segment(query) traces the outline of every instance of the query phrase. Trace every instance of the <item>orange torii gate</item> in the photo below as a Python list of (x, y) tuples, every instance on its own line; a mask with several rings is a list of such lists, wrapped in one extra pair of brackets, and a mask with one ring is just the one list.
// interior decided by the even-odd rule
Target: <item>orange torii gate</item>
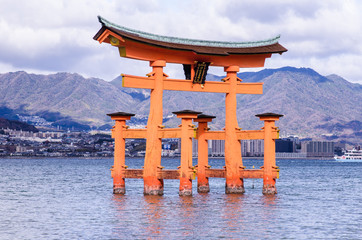
[[(282, 115), (271, 113), (266, 113), (257, 115), (264, 123), (264, 129), (244, 131), (239, 128), (236, 115), (237, 103), (236, 94), (262, 94), (262, 83), (241, 83), (242, 80), (237, 77), (240, 68), (263, 67), (265, 60), (275, 53), (281, 54), (287, 50), (278, 43), (279, 37), (263, 41), (253, 42), (226, 42), (195, 40), (161, 36), (126, 28), (112, 23), (98, 16), (102, 27), (93, 38), (101, 43), (106, 42), (118, 48), (120, 56), (140, 60), (149, 61), (153, 71), (145, 77), (123, 75), (122, 83), (124, 87), (151, 89), (150, 102), (150, 111), (146, 129), (128, 129), (126, 123), (134, 114), (120, 112), (108, 114), (116, 122), (112, 134), (115, 141), (114, 165), (111, 170), (114, 183), (114, 193), (125, 194), (125, 178), (144, 178), (144, 195), (163, 195), (163, 179), (180, 179), (179, 195), (192, 195), (192, 180), (196, 175), (198, 179), (198, 192), (209, 192), (208, 177), (220, 177), (226, 179), (225, 193), (244, 193), (243, 178), (263, 178), (263, 194), (276, 194), (275, 181), (279, 171), (275, 163), (275, 141), (278, 137), (278, 130), (274, 124)], [(181, 120), (180, 128), (166, 128), (162, 125), (163, 113), (162, 99), (164, 90), (225, 93), (225, 131), (209, 131), (207, 125), (215, 117), (189, 110), (172, 112)], [(264, 139), (264, 166), (259, 170), (247, 170), (243, 165), (242, 160), (240, 139)], [(125, 162), (125, 138), (146, 138), (146, 152), (144, 164), (144, 169), (127, 169)], [(164, 170), (161, 164), (162, 138), (181, 138), (181, 165), (178, 170)], [(207, 141), (211, 139), (225, 140), (225, 169), (211, 169), (208, 165)], [(162, 71), (167, 62), (183, 64), (186, 80), (176, 79), (171, 79)], [(221, 82), (205, 81), (208, 65), (225, 67), (226, 76)], [(196, 138), (198, 142), (198, 162), (197, 167), (192, 166), (192, 138)], [(193, 120), (199, 124), (197, 129), (192, 124)]]

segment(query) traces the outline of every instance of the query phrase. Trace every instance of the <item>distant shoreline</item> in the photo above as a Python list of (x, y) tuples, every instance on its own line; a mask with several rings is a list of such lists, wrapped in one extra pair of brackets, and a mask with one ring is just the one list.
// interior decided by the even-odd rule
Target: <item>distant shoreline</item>
[[(113, 159), (113, 157), (84, 157), (80, 156), (68, 157), (63, 157), (59, 156), (59, 157), (38, 156), (1, 156), (0, 159), (69, 159)], [(306, 157), (304, 158), (276, 158), (276, 160), (335, 160), (331, 157), (329, 158), (323, 157), (325, 158), (311, 157)], [(242, 157), (242, 159), (247, 160), (262, 160), (265, 158), (261, 157)], [(209, 157), (209, 159), (224, 159), (224, 157)], [(172, 159), (177, 159), (181, 157), (161, 157), (163, 158)], [(125, 157), (130, 159), (145, 158), (143, 157)], [(192, 159), (196, 159), (198, 158), (194, 158)]]

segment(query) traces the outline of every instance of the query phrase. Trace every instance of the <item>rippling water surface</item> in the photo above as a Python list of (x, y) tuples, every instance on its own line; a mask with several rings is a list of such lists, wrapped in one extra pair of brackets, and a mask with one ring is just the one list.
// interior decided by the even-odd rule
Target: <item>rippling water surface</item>
[[(178, 197), (178, 180), (165, 180), (164, 196), (143, 196), (143, 181), (138, 179), (126, 179), (127, 192), (125, 196), (112, 195), (112, 182), (109, 169), (112, 164), (113, 159), (0, 159), (0, 239), (179, 239), (215, 239), (219, 238), (234, 239), (362, 239), (362, 163), (339, 163), (332, 160), (281, 160), (276, 162), (281, 170), (277, 184), (278, 194), (269, 198), (261, 194), (262, 180), (245, 179), (246, 194), (242, 195), (225, 195), (224, 190), (224, 179), (210, 179), (211, 192), (207, 194), (197, 194), (194, 180), (194, 197)], [(133, 168), (141, 168), (143, 159), (127, 159), (127, 165)], [(179, 165), (177, 159), (163, 159), (162, 165), (175, 168)], [(253, 165), (257, 168), (262, 165), (262, 160), (244, 160), (244, 164), (250, 169)], [(220, 169), (224, 164), (224, 159), (211, 159), (209, 164)]]

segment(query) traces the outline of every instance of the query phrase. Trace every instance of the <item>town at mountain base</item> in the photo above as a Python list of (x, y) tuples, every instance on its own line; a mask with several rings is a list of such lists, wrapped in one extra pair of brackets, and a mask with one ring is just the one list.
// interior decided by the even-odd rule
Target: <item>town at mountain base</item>
[[(274, 112), (286, 115), (277, 124), (281, 130), (282, 135), (295, 135), (316, 139), (345, 141), (360, 144), (362, 136), (362, 85), (351, 83), (336, 75), (323, 76), (309, 68), (284, 67), (277, 69), (267, 69), (256, 72), (246, 72), (237, 74), (245, 82), (264, 82), (264, 95), (241, 95), (237, 97), (238, 105), (237, 114), (240, 128), (246, 129), (259, 129), (263, 125), (254, 115), (265, 112)], [(30, 74), (22, 71), (0, 74), (0, 117), (27, 122), (38, 126), (67, 129), (109, 129), (112, 123), (106, 114), (119, 111), (131, 112), (136, 114), (130, 125), (145, 126), (149, 109), (149, 90), (141, 89), (127, 89), (121, 87), (121, 76), (109, 82), (95, 78), (85, 78), (78, 74), (64, 73), (45, 75)], [(224, 117), (224, 94), (169, 91), (164, 91), (164, 122), (166, 126), (177, 126), (180, 122), (171, 112), (186, 109), (191, 109), (218, 116), (213, 120), (212, 129), (223, 129)], [(209, 74), (207, 80), (219, 80), (224, 77)]]

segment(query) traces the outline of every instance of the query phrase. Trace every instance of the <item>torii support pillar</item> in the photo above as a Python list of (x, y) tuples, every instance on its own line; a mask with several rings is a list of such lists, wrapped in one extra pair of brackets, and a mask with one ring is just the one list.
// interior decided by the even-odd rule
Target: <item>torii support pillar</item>
[(125, 177), (124, 172), (126, 168), (125, 161), (125, 144), (124, 131), (127, 127), (126, 124), (126, 120), (130, 120), (130, 118), (136, 114), (121, 112), (106, 114), (111, 117), (112, 120), (115, 120), (115, 124), (112, 130), (112, 136), (115, 140), (114, 153), (114, 164), (111, 169), (111, 175), (113, 179), (113, 194), (125, 194), (126, 190), (125, 189)]
[(225, 100), (225, 155), (226, 177), (225, 193), (230, 194), (241, 194), (245, 192), (243, 180), (240, 175), (240, 169), (244, 168), (242, 161), (241, 148), (241, 143), (237, 136), (237, 131), (240, 130), (238, 125), (236, 113), (237, 107), (237, 101), (236, 97), (238, 80), (241, 80), (237, 77), (237, 73), (239, 70), (239, 66), (231, 66), (229, 67), (225, 67), (224, 69), (227, 74), (226, 78), (222, 79), (225, 81), (229, 81), (229, 91), (226, 95)]
[(277, 190), (275, 184), (276, 184), (276, 180), (272, 173), (273, 169), (277, 169), (275, 157), (275, 140), (272, 136), (272, 131), (277, 129), (275, 126), (275, 121), (279, 120), (283, 115), (272, 113), (265, 113), (256, 115), (255, 116), (260, 118), (261, 121), (264, 121), (264, 163), (263, 170), (264, 168), (263, 181), (263, 189), (262, 191), (264, 195), (272, 195), (277, 194)]
[(144, 165), (144, 195), (163, 195), (163, 179), (158, 179), (157, 174), (158, 169), (161, 165), (162, 139), (158, 137), (158, 130), (162, 128), (163, 112), (162, 97), (163, 99), (163, 81), (165, 75), (162, 68), (166, 66), (166, 62), (162, 60), (158, 60), (149, 63), (153, 70), (148, 76), (154, 78), (154, 87), (151, 91), (150, 98), (150, 111), (148, 120), (147, 124), (146, 137), (146, 151)]
[(173, 112), (179, 118), (181, 118), (181, 165), (179, 170), (180, 172), (180, 179), (179, 196), (192, 196), (192, 176), (193, 172), (192, 165), (192, 137), (189, 133), (193, 128), (192, 120), (197, 118), (198, 114), (202, 113), (190, 110), (182, 110), (184, 111)]
[(205, 137), (205, 132), (208, 131), (208, 122), (211, 122), (214, 117), (215, 119), (215, 116), (200, 114), (197, 119), (194, 119), (195, 122), (198, 122), (198, 157), (197, 180), (197, 189), (198, 193), (208, 193), (210, 190), (208, 177), (206, 177), (206, 171), (209, 167), (208, 160), (208, 141)]

